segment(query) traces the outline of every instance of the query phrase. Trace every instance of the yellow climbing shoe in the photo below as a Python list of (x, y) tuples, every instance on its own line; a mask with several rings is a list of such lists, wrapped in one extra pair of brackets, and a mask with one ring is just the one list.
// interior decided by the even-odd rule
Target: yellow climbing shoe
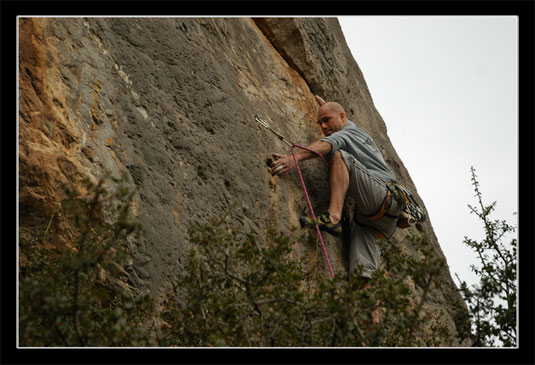
[(316, 217), (316, 221), (309, 217), (300, 217), (299, 221), (302, 228), (313, 228), (317, 224), (320, 230), (325, 231), (330, 234), (334, 236), (340, 236), (342, 232), (342, 228), (341, 221), (336, 224), (332, 223), (330, 219), (329, 211), (325, 213), (320, 215), (321, 216)]

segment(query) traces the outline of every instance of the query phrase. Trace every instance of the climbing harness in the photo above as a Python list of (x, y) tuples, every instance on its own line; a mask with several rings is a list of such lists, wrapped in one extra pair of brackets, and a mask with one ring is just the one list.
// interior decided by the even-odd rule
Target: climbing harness
[(377, 213), (368, 216), (364, 216), (367, 220), (374, 221), (378, 220), (387, 214), (392, 204), (392, 194), (390, 190), (387, 190), (387, 192), (384, 199), (382, 204)]
[[(376, 221), (386, 216), (387, 218), (397, 219), (396, 227), (403, 229), (413, 226), (415, 223), (425, 221), (426, 217), (424, 210), (419, 207), (411, 193), (406, 189), (392, 182), (386, 183), (387, 191), (380, 207), (376, 213), (369, 215), (363, 215), (363, 218), (369, 221)], [(381, 232), (379, 230), (356, 219), (357, 216), (355, 212), (354, 222), (376, 234), (378, 238), (385, 241), (389, 239)], [(401, 213), (397, 216), (388, 214), (391, 206), (393, 198), (397, 200), (401, 208)]]
[[(397, 223), (397, 227), (404, 229), (410, 227), (416, 223), (425, 221), (426, 215), (423, 209), (419, 206), (410, 192), (405, 188), (393, 182), (386, 183), (387, 191), (379, 209), (376, 213), (363, 217), (370, 221), (376, 221), (385, 216), (398, 219)], [(392, 204), (392, 198), (397, 200), (401, 208), (401, 212), (399, 216), (394, 216), (387, 214)], [(384, 239), (384, 235), (377, 235), (382, 239)]]
[(296, 167), (308, 204), (312, 217), (312, 218), (316, 223), (316, 230), (318, 234), (322, 248), (327, 264), (331, 278), (335, 276), (334, 275), (328, 255), (326, 249), (316, 218), (306, 187), (295, 153), (294, 148), (298, 148), (303, 149), (316, 154), (320, 156), (325, 165), (328, 167), (328, 164), (324, 157), (318, 152), (302, 146), (296, 144), (289, 141), (270, 127), (270, 126), (257, 115), (254, 116), (255, 121), (265, 128), (269, 130), (276, 135), (279, 139), (285, 143), (290, 146), (292, 156), (296, 165)]

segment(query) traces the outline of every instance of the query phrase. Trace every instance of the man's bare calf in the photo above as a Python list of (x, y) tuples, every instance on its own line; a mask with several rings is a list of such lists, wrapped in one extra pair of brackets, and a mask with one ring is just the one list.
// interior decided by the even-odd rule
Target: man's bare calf
[(340, 221), (342, 213), (345, 196), (349, 186), (349, 174), (348, 169), (343, 159), (340, 151), (337, 151), (332, 157), (329, 165), (330, 193), (330, 199), (328, 211), (330, 215), (331, 222), (336, 224)]

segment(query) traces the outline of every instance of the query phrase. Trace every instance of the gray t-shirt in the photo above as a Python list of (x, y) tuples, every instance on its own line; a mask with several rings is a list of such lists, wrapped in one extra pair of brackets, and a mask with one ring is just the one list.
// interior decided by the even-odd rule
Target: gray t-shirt
[(331, 156), (340, 149), (341, 149), (351, 154), (367, 168), (371, 174), (378, 177), (386, 182), (391, 181), (396, 182), (394, 177), (386, 165), (381, 153), (370, 136), (356, 125), (353, 121), (348, 121), (348, 123), (340, 130), (326, 137), (321, 138), (321, 140), (330, 143), (332, 147)]

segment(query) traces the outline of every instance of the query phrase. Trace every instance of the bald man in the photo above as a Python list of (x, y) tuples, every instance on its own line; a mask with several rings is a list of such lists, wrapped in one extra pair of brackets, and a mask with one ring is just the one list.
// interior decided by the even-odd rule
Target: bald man
[[(301, 217), (300, 222), (302, 226), (314, 227), (317, 222), (320, 229), (338, 237), (342, 232), (341, 218), (345, 197), (347, 193), (354, 199), (356, 207), (355, 220), (356, 224), (351, 236), (349, 267), (350, 274), (360, 265), (362, 269), (362, 276), (368, 280), (379, 265), (380, 248), (377, 242), (378, 238), (385, 240), (389, 239), (395, 231), (398, 217), (402, 210), (396, 199), (390, 199), (388, 205), (385, 203), (388, 189), (386, 185), (389, 182), (397, 182), (386, 165), (382, 155), (370, 136), (348, 119), (342, 106), (335, 102), (325, 102), (321, 97), (315, 96), (320, 106), (317, 116), (324, 137), (310, 144), (307, 148), (319, 152), (329, 160), (329, 174), (330, 198), (328, 210), (317, 217), (315, 222), (311, 218)], [(293, 156), (273, 153), (276, 160), (271, 166), (271, 174), (281, 175), (295, 168)], [(306, 150), (300, 150), (295, 154), (298, 162), (319, 156)], [(384, 213), (379, 219), (375, 219), (382, 208)]]

